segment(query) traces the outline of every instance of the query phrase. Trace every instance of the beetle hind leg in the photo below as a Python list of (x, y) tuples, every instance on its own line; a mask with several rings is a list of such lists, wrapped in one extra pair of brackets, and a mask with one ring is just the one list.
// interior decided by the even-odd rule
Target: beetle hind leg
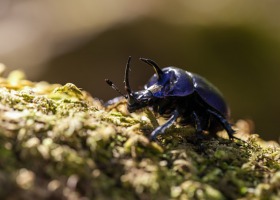
[(232, 135), (236, 132), (232, 129), (232, 126), (230, 124), (223, 116), (216, 112), (212, 110), (208, 109), (207, 111), (211, 114), (217, 119), (218, 119), (218, 120), (226, 131), (227, 131), (229, 138), (233, 139), (234, 138), (239, 139), (234, 136)]

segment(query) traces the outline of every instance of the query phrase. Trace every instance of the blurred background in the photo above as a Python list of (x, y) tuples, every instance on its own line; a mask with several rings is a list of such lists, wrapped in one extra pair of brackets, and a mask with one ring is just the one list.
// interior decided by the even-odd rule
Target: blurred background
[(139, 56), (153, 59), (162, 67), (173, 65), (204, 76), (220, 89), (224, 95), (231, 108), (233, 122), (239, 119), (248, 119), (253, 121), (255, 125), (255, 132), (267, 139), (279, 140), (280, 125), (280, 93), (279, 89), (280, 73), (280, 1), (274, 0), (211, 0), (175, 0), (171, 1), (153, 0), (117, 0), (80, 0), (50, 0), (46, 1), (28, 0), (0, 0), (0, 62), (5, 64), (9, 71), (16, 69), (24, 70), (30, 80), (37, 81), (45, 80), (52, 83), (63, 83), (71, 82), (83, 89), (89, 91), (92, 95), (105, 101), (119, 95), (104, 83), (104, 78), (109, 78), (123, 89), (124, 69), (128, 56), (133, 56), (131, 78), (131, 85), (136, 90), (141, 89), (154, 72), (151, 68), (138, 60)]

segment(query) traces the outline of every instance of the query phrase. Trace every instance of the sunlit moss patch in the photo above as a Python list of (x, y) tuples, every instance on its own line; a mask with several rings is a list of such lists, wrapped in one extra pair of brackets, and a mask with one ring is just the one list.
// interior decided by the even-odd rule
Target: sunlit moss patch
[(244, 127), (246, 121), (239, 121), (235, 127), (239, 129), (237, 137), (243, 138), (244, 142), (236, 140), (232, 141), (222, 137), (208, 137), (198, 142), (195, 138), (194, 128), (174, 126), (167, 130), (165, 135), (159, 136), (159, 142), (150, 142), (147, 137), (158, 124), (150, 111), (129, 114), (126, 110), (124, 101), (105, 109), (99, 100), (90, 96), (87, 92), (70, 83), (63, 85), (28, 81), (22, 72), (14, 71), (6, 78), (0, 77), (0, 199), (75, 199), (238, 199), (278, 199), (280, 195), (280, 152), (279, 145), (275, 142), (267, 142), (262, 140), (256, 135), (250, 135)]

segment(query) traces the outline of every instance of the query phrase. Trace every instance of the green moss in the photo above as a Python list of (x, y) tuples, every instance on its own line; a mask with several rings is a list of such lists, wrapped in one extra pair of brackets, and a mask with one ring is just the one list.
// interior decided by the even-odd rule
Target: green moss
[(222, 137), (209, 137), (197, 144), (195, 137), (194, 129), (190, 127), (173, 126), (167, 130), (165, 135), (159, 136), (159, 143), (151, 142), (146, 138), (158, 124), (153, 113), (148, 110), (143, 112), (128, 114), (125, 108), (125, 101), (120, 102), (105, 109), (99, 101), (93, 98), (86, 92), (69, 83), (63, 86), (44, 82), (35, 83), (28, 81), (20, 71), (11, 73), (7, 78), (0, 78), (0, 199), (16, 199), (20, 197), (26, 199), (61, 199), (66, 198), (83, 199), (145, 199), (280, 199), (280, 149), (277, 143), (263, 141), (255, 135), (250, 135), (248, 131), (240, 130), (238, 136), (247, 142), (227, 140)]

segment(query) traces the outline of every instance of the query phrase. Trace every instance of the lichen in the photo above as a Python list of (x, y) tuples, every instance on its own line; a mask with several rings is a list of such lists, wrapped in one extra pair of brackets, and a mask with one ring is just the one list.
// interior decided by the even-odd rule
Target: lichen
[(168, 129), (165, 134), (160, 136), (158, 142), (149, 142), (148, 137), (152, 130), (158, 125), (154, 115), (148, 109), (141, 112), (130, 114), (126, 111), (124, 100), (107, 108), (103, 107), (101, 102), (73, 84), (69, 83), (63, 86), (58, 84), (51, 84), (44, 82), (35, 83), (27, 80), (22, 72), (14, 71), (6, 78), (0, 77), (0, 199), (173, 199), (280, 199), (280, 148), (276, 142), (267, 142), (241, 127), (240, 122), (246, 125), (246, 121), (239, 121), (234, 128), (240, 128), (236, 136), (244, 141), (226, 139), (221, 132), (219, 137), (206, 136), (204, 140), (197, 142), (194, 128), (175, 125)]

